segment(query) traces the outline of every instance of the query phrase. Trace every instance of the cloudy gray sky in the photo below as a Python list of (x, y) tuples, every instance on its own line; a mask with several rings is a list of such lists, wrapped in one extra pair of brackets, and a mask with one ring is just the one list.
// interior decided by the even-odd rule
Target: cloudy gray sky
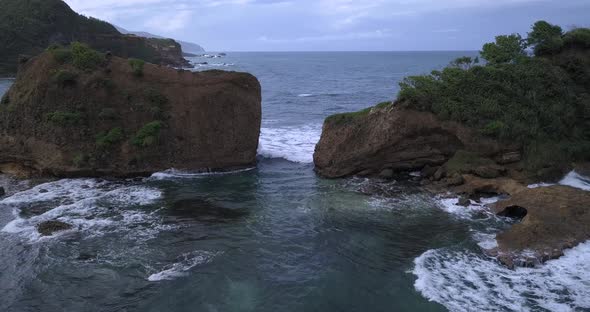
[(381, 50), (478, 50), (484, 42), (492, 40), (495, 35), (516, 32), (525, 34), (535, 20), (543, 19), (561, 25), (566, 29), (575, 26), (590, 26), (590, 0), (296, 0), (70, 0), (65, 0), (73, 9), (83, 14), (103, 19), (130, 30), (144, 31), (198, 43), (212, 51), (312, 51), (321, 50), (358, 51)]

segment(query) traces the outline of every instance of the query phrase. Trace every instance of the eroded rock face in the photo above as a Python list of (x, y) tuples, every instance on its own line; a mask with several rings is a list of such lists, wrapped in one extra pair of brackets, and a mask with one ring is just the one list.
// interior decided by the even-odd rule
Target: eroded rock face
[(321, 139), (316, 147), (314, 158), (317, 172), (325, 177), (336, 178), (363, 173), (363, 175), (376, 175), (384, 170), (391, 169), (395, 171), (421, 170), (427, 166), (433, 167), (443, 165), (459, 150), (477, 151), (481, 156), (493, 158), (518, 150), (518, 146), (507, 146), (479, 135), (473, 130), (454, 122), (443, 122), (431, 113), (403, 109), (394, 105), (383, 108), (374, 108), (368, 113), (345, 121), (328, 119), (324, 124)]
[(220, 170), (249, 167), (255, 165), (261, 119), (261, 91), (259, 82), (254, 76), (244, 73), (214, 71), (193, 73), (150, 64), (133, 67), (128, 60), (112, 56), (107, 58), (97, 69), (81, 70), (70, 64), (60, 64), (49, 51), (22, 64), (15, 83), (0, 103), (0, 168), (20, 168), (23, 173), (59, 176), (125, 176), (144, 175), (171, 168), (186, 170)]
[(520, 223), (514, 225), (508, 230), (497, 235), (498, 248), (494, 251), (500, 260), (509, 267), (527, 265), (532, 265), (536, 262), (542, 262), (560, 257), (565, 249), (574, 247), (578, 244), (590, 239), (590, 192), (566, 186), (552, 186), (531, 189), (526, 188), (511, 195), (510, 199), (498, 202), (493, 206), (493, 210), (500, 215), (522, 219)]

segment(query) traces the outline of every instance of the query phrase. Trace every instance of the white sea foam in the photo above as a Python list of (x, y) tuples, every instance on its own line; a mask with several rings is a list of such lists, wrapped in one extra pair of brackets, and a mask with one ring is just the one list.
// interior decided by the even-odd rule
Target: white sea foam
[(558, 184), (570, 186), (576, 188), (582, 189), (583, 190), (590, 191), (590, 178), (586, 177), (583, 176), (574, 171), (568, 173)]
[(208, 263), (218, 254), (216, 253), (205, 251), (196, 251), (191, 253), (183, 254), (181, 257), (180, 261), (172, 264), (164, 266), (161, 271), (150, 275), (146, 280), (154, 282), (166, 280), (172, 280), (176, 278), (188, 275), (190, 270), (196, 266)]
[[(574, 171), (571, 171), (563, 178), (557, 183), (560, 185), (564, 185), (573, 187), (588, 191), (590, 191), (590, 178), (581, 175)], [(555, 183), (538, 183), (534, 184), (528, 185), (529, 188), (535, 188), (556, 185)]]
[(305, 163), (312, 163), (315, 146), (319, 140), (321, 135), (321, 125), (307, 125), (299, 127), (269, 128), (262, 128), (261, 133), (258, 154), (267, 158), (283, 158), (292, 162)]
[[(73, 225), (72, 229), (58, 235), (74, 231), (90, 231), (92, 235), (101, 235), (104, 228), (113, 226), (118, 229), (126, 229), (127, 225), (140, 224), (154, 221), (156, 218), (145, 212), (132, 210), (127, 207), (135, 205), (141, 206), (151, 204), (161, 197), (161, 192), (154, 188), (135, 186), (121, 186), (117, 184), (89, 179), (73, 179), (71, 180), (63, 180), (42, 184), (23, 192), (17, 193), (1, 201), (0, 203), (8, 207), (12, 206), (15, 219), (4, 226), (1, 231), (18, 234), (34, 242), (43, 239), (37, 231), (36, 226), (44, 221), (57, 220)], [(37, 205), (48, 207), (46, 212), (27, 218), (20, 217), (20, 209), (26, 209)], [(133, 219), (125, 215), (132, 212), (134, 215)]]
[(255, 170), (257, 168), (253, 167), (252, 168), (248, 168), (236, 170), (219, 172), (191, 172), (174, 169), (170, 169), (165, 171), (155, 173), (149, 178), (155, 180), (178, 179), (189, 179), (214, 175), (226, 175), (233, 174)]
[(305, 94), (299, 94), (296, 96), (301, 97), (311, 97), (315, 95), (311, 94), (303, 93)]
[(465, 207), (458, 204), (459, 197), (451, 197), (449, 198), (441, 198), (437, 199), (437, 206), (443, 210), (457, 217), (465, 219), (470, 219), (476, 213), (482, 213), (489, 214), (489, 210), (486, 206), (499, 200), (501, 198), (499, 197), (481, 198), (479, 203), (471, 200), (469, 206)]
[(576, 311), (590, 309), (590, 242), (586, 242), (570, 250), (565, 251), (565, 255), (557, 260), (548, 261), (545, 265), (535, 268), (518, 268), (512, 271), (491, 259), (474, 253), (441, 249), (427, 251), (415, 260), (415, 267), (412, 273), (418, 276), (414, 286), (424, 297), (441, 304), (452, 311)]

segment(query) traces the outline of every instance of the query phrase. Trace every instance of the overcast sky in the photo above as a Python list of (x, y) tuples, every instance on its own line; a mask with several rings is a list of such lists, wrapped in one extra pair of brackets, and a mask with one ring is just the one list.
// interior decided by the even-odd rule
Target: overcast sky
[(590, 26), (590, 0), (296, 0), (77, 0), (65, 0), (75, 10), (80, 13), (106, 20), (129, 30), (144, 31), (201, 44), (209, 51), (314, 51), (319, 50), (358, 51), (381, 50), (476, 50), (496, 35), (517, 32), (525, 35), (534, 21), (541, 19), (558, 24), (567, 29), (573, 26)]

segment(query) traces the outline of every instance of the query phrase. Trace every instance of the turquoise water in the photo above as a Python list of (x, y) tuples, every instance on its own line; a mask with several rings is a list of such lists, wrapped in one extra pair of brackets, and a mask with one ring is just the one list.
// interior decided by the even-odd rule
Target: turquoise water
[[(1, 177), (9, 193), (0, 203), (0, 311), (447, 311), (579, 311), (590, 310), (590, 244), (583, 244), (542, 268), (507, 270), (483, 254), (480, 249), (494, 244), (492, 235), (510, 224), (494, 216), (480, 203), (467, 208), (455, 206), (456, 199), (439, 199), (421, 192), (414, 177), (392, 182), (361, 179), (326, 180), (315, 176), (311, 159), (313, 148), (319, 138), (322, 120), (329, 114), (360, 109), (394, 97), (399, 79), (442, 67), (455, 57), (469, 53), (455, 52), (396, 53), (236, 53), (220, 59), (197, 59), (213, 64), (197, 68), (250, 71), (260, 79), (263, 89), (263, 124), (258, 168), (226, 174), (200, 175), (171, 171), (159, 173), (147, 179), (117, 180), (76, 179), (53, 181), (17, 181)], [(75, 229), (41, 239), (33, 227), (41, 221), (57, 219), (73, 224)], [(562, 182), (586, 188), (583, 178), (571, 175)], [(12, 82), (1, 80), (0, 90)]]

